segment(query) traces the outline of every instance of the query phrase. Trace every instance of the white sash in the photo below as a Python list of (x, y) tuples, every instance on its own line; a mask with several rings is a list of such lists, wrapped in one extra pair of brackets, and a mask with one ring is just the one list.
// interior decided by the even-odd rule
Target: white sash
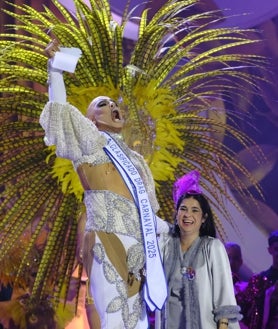
[(122, 176), (133, 197), (139, 211), (141, 222), (146, 259), (146, 283), (144, 286), (144, 298), (151, 311), (153, 311), (157, 308), (160, 309), (163, 307), (167, 294), (167, 286), (157, 241), (155, 225), (156, 218), (152, 210), (148, 195), (141, 177), (137, 169), (121, 148), (109, 134), (102, 132), (102, 133), (107, 139), (107, 144), (104, 148), (105, 151)]

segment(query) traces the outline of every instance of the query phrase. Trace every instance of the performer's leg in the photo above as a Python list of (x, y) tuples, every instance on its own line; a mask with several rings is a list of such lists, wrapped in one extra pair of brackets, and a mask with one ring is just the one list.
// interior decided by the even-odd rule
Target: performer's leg
[(89, 285), (87, 285), (86, 297), (85, 306), (87, 317), (88, 322), (90, 329), (101, 329), (101, 325), (99, 316), (93, 299), (91, 295)]
[[(101, 329), (148, 329), (148, 321), (146, 312), (145, 303), (142, 301), (141, 292), (136, 293), (135, 295), (129, 298), (127, 296), (127, 282), (121, 277), (116, 269), (112, 264), (105, 251), (103, 244), (97, 235), (96, 235), (93, 264), (90, 279), (90, 286), (95, 305), (101, 321)], [(126, 249), (136, 241), (133, 238), (120, 236), (121, 241)]]
[(85, 306), (88, 323), (90, 329), (101, 329), (101, 325), (100, 320), (95, 304), (94, 300), (91, 294), (90, 287), (90, 278), (91, 270), (93, 262), (93, 249), (95, 242), (95, 234), (92, 230), (91, 232), (85, 232), (84, 237), (82, 243), (82, 259), (84, 266), (87, 278), (86, 283), (86, 289)]

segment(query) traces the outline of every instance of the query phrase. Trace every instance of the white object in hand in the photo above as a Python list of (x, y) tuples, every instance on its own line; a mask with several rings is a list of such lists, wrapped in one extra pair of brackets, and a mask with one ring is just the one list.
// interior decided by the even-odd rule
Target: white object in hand
[(60, 47), (60, 51), (56, 52), (51, 64), (52, 68), (72, 73), (74, 72), (78, 61), (82, 53), (80, 49), (78, 48), (71, 47), (71, 48)]

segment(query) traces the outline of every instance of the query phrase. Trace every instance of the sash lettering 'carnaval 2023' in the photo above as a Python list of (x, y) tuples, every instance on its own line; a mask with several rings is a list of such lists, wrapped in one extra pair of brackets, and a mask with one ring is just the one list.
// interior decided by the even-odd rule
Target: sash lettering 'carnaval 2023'
[(160, 309), (163, 307), (167, 294), (167, 288), (159, 250), (157, 241), (155, 225), (156, 217), (152, 210), (148, 195), (141, 177), (136, 168), (117, 143), (109, 134), (102, 132), (102, 134), (107, 138), (107, 144), (104, 148), (104, 150), (107, 154), (122, 176), (132, 195), (139, 211), (141, 222), (146, 258), (146, 283), (144, 286), (144, 298), (149, 307), (152, 311), (157, 308)]

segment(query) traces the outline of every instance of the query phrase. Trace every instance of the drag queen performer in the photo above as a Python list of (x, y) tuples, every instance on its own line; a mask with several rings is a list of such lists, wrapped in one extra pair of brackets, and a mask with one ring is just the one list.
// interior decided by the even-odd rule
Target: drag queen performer
[(146, 312), (146, 304), (153, 310), (162, 308), (167, 294), (166, 285), (156, 238), (156, 234), (169, 229), (168, 225), (155, 215), (158, 209), (153, 179), (151, 173), (142, 156), (128, 148), (122, 139), (121, 132), (124, 125), (124, 118), (116, 102), (108, 97), (100, 96), (93, 100), (88, 108), (86, 117), (76, 108), (67, 102), (65, 88), (62, 71), (53, 67), (53, 61), (59, 52), (59, 44), (53, 40), (45, 50), (49, 58), (49, 101), (45, 106), (40, 118), (40, 123), (45, 131), (45, 141), (47, 145), (56, 145), (56, 156), (71, 159), (85, 191), (84, 196), (87, 218), (85, 231), (84, 248), (88, 250), (84, 255), (84, 262), (90, 278), (90, 288), (100, 319), (102, 329), (124, 328), (129, 329), (148, 329), (148, 322)]

